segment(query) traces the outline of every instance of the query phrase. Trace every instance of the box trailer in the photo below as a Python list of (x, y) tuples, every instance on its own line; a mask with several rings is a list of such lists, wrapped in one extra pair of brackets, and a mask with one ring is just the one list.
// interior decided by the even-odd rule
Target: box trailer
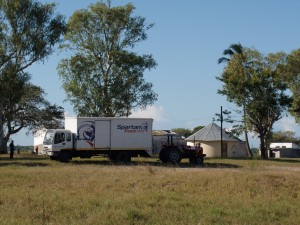
[[(109, 159), (120, 162), (127, 162), (131, 161), (131, 157), (135, 157), (139, 156), (146, 157), (151, 157), (153, 148), (152, 127), (153, 119), (149, 118), (126, 118), (104, 117), (65, 117), (65, 129), (51, 129), (47, 130), (43, 143), (44, 147), (44, 152), (52, 159), (59, 160), (62, 162), (69, 162), (73, 157), (90, 158), (93, 156), (108, 156)], [(203, 163), (204, 154), (202, 148), (174, 145), (172, 136), (169, 136), (167, 142), (163, 145), (159, 154), (161, 161), (166, 162), (172, 162), (179, 163), (182, 158), (189, 157), (191, 162), (199, 163)]]

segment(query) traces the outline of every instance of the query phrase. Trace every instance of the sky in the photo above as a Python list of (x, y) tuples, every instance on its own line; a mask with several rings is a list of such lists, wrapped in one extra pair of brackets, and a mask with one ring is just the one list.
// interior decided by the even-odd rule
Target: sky
[[(200, 125), (205, 126), (212, 122), (215, 113), (220, 113), (220, 107), (232, 111), (237, 109), (235, 105), (227, 101), (225, 96), (217, 95), (217, 90), (221, 88), (221, 83), (215, 78), (222, 73), (224, 66), (217, 63), (218, 58), (222, 57), (222, 52), (234, 43), (240, 43), (246, 47), (252, 47), (265, 54), (283, 51), (289, 54), (292, 50), (300, 48), (300, 0), (254, 0), (250, 1), (236, 0), (131, 0), (112, 0), (112, 6), (118, 6), (132, 3), (136, 8), (133, 15), (145, 17), (147, 23), (154, 23), (154, 27), (147, 32), (148, 39), (140, 43), (133, 51), (143, 54), (152, 54), (158, 65), (155, 69), (145, 72), (145, 79), (153, 84), (153, 89), (158, 95), (158, 99), (153, 106), (148, 107), (145, 111), (137, 111), (133, 113), (132, 117), (150, 117), (154, 119), (153, 129), (193, 128)], [(75, 116), (72, 106), (69, 102), (65, 102), (66, 94), (62, 88), (62, 84), (56, 69), (60, 60), (71, 56), (57, 49), (46, 61), (31, 66), (27, 71), (32, 74), (32, 83), (41, 86), (47, 94), (46, 98), (51, 102), (64, 107), (66, 116)], [(39, 0), (43, 3), (54, 1), (57, 5), (56, 12), (65, 15), (66, 21), (77, 9), (86, 9), (89, 5), (98, 2), (94, 0)], [(296, 131), (296, 136), (300, 136), (300, 129), (292, 117), (286, 117), (275, 123), (274, 131)], [(33, 137), (22, 132), (12, 137), (16, 143), (22, 145), (33, 145)], [(259, 143), (257, 138), (251, 134), (250, 147), (258, 147)], [(233, 118), (240, 119), (239, 115), (233, 113)], [(229, 128), (230, 124), (223, 124)]]

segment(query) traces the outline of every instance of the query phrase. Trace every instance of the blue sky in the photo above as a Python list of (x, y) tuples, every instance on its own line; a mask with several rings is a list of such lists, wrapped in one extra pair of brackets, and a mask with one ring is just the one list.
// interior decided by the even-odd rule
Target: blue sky
[[(112, 0), (112, 6), (123, 5), (131, 2), (136, 7), (135, 14), (146, 18), (146, 22), (155, 24), (153, 28), (148, 31), (148, 39), (138, 45), (134, 51), (145, 54), (152, 54), (158, 64), (157, 68), (145, 73), (146, 80), (153, 83), (155, 91), (158, 95), (158, 101), (144, 112), (135, 112), (133, 116), (154, 117), (154, 129), (169, 129), (181, 127), (191, 129), (199, 125), (207, 125), (212, 122), (215, 113), (219, 113), (222, 105), (223, 109), (232, 110), (236, 109), (234, 105), (227, 102), (226, 97), (218, 95), (217, 91), (221, 84), (215, 77), (221, 74), (224, 65), (220, 65), (216, 62), (222, 55), (223, 50), (228, 48), (230, 44), (239, 42), (246, 47), (253, 47), (265, 54), (281, 51), (288, 53), (294, 49), (300, 48), (300, 1), (294, 0), (254, 0), (250, 1), (236, 0), (188, 0), (184, 1), (174, 0)], [(66, 96), (56, 70), (57, 65), (62, 58), (69, 57), (63, 52), (56, 51), (43, 63), (36, 64), (27, 70), (32, 74), (32, 82), (42, 87), (47, 94), (48, 100), (64, 107), (68, 115), (74, 115), (73, 108), (68, 102), (63, 102)], [(85, 8), (97, 0), (60, 0), (44, 1), (40, 2), (57, 2), (57, 12), (65, 15), (67, 19), (75, 10)], [(291, 117), (280, 120), (275, 126), (275, 130), (288, 130), (295, 131), (300, 137), (300, 130)], [(31, 135), (27, 137), (23, 133), (13, 137), (17, 144), (32, 145), (33, 139)], [(251, 146), (258, 147), (258, 141), (254, 137), (251, 141)]]

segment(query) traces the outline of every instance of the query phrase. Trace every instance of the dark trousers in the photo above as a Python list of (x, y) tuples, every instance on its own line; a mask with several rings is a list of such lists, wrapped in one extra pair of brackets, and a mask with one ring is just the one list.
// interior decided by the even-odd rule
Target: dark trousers
[(10, 159), (13, 159), (14, 152), (12, 151), (10, 151)]

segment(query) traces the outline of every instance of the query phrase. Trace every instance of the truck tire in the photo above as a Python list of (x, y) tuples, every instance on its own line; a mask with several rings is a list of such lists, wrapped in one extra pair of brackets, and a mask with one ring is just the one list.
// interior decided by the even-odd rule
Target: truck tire
[(69, 163), (71, 159), (72, 158), (70, 153), (66, 151), (62, 151), (59, 156), (59, 161), (65, 163)]
[(50, 156), (50, 160), (58, 160), (58, 156)]
[(172, 163), (176, 163), (176, 164), (180, 163), (180, 162), (182, 158), (182, 156), (181, 152), (177, 149), (170, 149), (168, 152), (168, 162)]
[(115, 153), (114, 153), (112, 158), (114, 158), (112, 159), (116, 162), (127, 163), (131, 162), (131, 156), (130, 151), (119, 151)]

